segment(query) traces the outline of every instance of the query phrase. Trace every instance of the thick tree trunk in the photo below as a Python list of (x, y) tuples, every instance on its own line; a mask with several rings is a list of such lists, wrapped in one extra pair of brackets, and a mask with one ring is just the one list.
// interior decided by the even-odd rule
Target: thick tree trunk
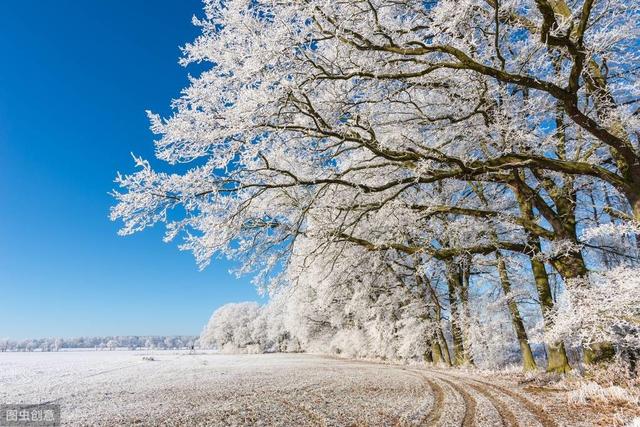
[[(465, 319), (470, 319), (468, 300), (470, 286), (471, 268), (471, 257), (469, 256), (464, 258), (464, 263), (460, 269), (461, 288), (460, 289), (460, 302), (462, 311)], [(471, 349), (471, 344), (468, 340), (467, 335), (463, 333), (463, 345), (468, 364), (475, 365), (475, 363)]]
[(581, 254), (578, 252), (573, 252), (563, 256), (552, 260), (551, 263), (558, 272), (564, 281), (586, 276), (587, 274), (587, 269)]
[(439, 337), (438, 336), (434, 336), (431, 342), (431, 362), (435, 364), (435, 365), (439, 365), (445, 361), (442, 351), (441, 347), (438, 341)]
[(434, 359), (434, 355), (432, 351), (432, 346), (430, 345), (428, 345), (423, 355), (423, 358), (426, 363), (433, 363)]
[(608, 342), (593, 343), (590, 348), (583, 348), (583, 362), (587, 365), (595, 365), (595, 364), (611, 362), (615, 355), (615, 349), (612, 343)]
[[(530, 264), (541, 308), (545, 328), (549, 328), (553, 325), (550, 316), (554, 303), (547, 273), (545, 267), (544, 262), (536, 258), (537, 254), (541, 253), (540, 241), (538, 237), (531, 236), (528, 242), (528, 246), (532, 249), (532, 255), (529, 256)], [(547, 371), (551, 372), (566, 373), (572, 370), (569, 363), (564, 345), (562, 342), (547, 344)], [(521, 210), (522, 216), (528, 220), (535, 220), (533, 213), (533, 208), (531, 200), (523, 195), (517, 184), (514, 188), (515, 195)]]
[(449, 282), (449, 296), (451, 316), (450, 317), (452, 340), (453, 338), (453, 344), (454, 356), (453, 365), (457, 366), (462, 365), (466, 362), (465, 358), (463, 342), (463, 334), (461, 329), (457, 298), (455, 294), (455, 289)]
[[(526, 371), (530, 371), (538, 369), (531, 349), (525, 327), (516, 302), (510, 299), (507, 304), (511, 317), (512, 322), (519, 344), (522, 356), (523, 368)], [(498, 262), (498, 269), (501, 285), (505, 296), (509, 296), (511, 289), (511, 285), (509, 280), (506, 265), (503, 257), (498, 251), (496, 254)]]
[[(465, 345), (465, 340), (462, 322), (463, 307), (465, 295), (463, 291), (464, 286), (459, 266), (452, 260), (446, 260), (448, 291), (451, 315), (451, 328), (454, 350), (454, 360), (453, 364), (457, 366), (472, 363), (469, 354), (468, 349)], [(460, 298), (458, 298), (458, 291), (460, 291)]]
[[(449, 349), (448, 344), (441, 327), (442, 317), (440, 300), (439, 302), (437, 295), (429, 283), (429, 290), (432, 301), (434, 304), (435, 320), (437, 325), (435, 338), (432, 342), (432, 346), (440, 350), (440, 355), (442, 359), (448, 366), (452, 366), (452, 362)], [(438, 355), (437, 351), (432, 354)]]
[[(552, 327), (552, 322), (549, 315), (553, 307), (553, 300), (546, 270), (543, 262), (531, 256), (530, 261), (541, 306), (542, 313), (546, 328)], [(547, 372), (568, 373), (571, 368), (567, 357), (565, 348), (563, 342), (553, 343), (548, 344), (547, 353), (548, 359)], [(531, 241), (531, 245), (539, 250), (539, 243), (536, 241)]]
[(439, 347), (441, 348), (445, 363), (449, 366), (452, 366), (453, 364), (448, 344), (443, 332), (441, 328), (439, 326), (438, 328), (438, 337)]

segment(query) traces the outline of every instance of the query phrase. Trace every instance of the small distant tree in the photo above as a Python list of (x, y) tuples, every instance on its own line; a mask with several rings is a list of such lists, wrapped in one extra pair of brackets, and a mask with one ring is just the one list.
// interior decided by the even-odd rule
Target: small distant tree
[(118, 346), (118, 342), (112, 339), (108, 341), (106, 345), (109, 350), (115, 350)]

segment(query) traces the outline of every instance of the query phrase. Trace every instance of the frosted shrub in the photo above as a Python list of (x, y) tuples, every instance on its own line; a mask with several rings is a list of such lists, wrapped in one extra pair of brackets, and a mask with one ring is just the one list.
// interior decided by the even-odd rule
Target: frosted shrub
[(569, 393), (568, 398), (570, 403), (585, 404), (592, 402), (606, 403), (623, 404), (638, 405), (640, 402), (637, 392), (634, 394), (627, 389), (617, 386), (603, 386), (594, 382), (586, 382), (579, 385), (579, 387)]

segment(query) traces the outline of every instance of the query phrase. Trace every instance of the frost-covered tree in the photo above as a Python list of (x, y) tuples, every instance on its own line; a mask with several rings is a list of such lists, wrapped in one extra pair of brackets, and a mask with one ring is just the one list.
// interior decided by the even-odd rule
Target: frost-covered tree
[(600, 342), (614, 342), (625, 348), (640, 349), (640, 277), (637, 269), (631, 269), (620, 267), (599, 273), (594, 272), (589, 283), (584, 283), (587, 279), (583, 278), (568, 282), (566, 291), (561, 295), (559, 303), (554, 313), (555, 319), (553, 328), (549, 332), (555, 340), (563, 339), (575, 344), (588, 346)]
[[(219, 309), (202, 335), (202, 343), (244, 347), (297, 337), (302, 347), (312, 342), (341, 350), (349, 343), (354, 354), (410, 358), (419, 353), (455, 364), (501, 359), (516, 345), (526, 370), (537, 367), (527, 331), (536, 323), (547, 332), (547, 369), (564, 373), (570, 369), (562, 335), (552, 333), (559, 319), (558, 296), (578, 285), (584, 295), (598, 295), (598, 284), (590, 273), (622, 268), (637, 271), (640, 192), (638, 49), (638, 1), (488, 0), (306, 2), (237, 0), (207, 0), (204, 18), (194, 20), (203, 33), (184, 49), (183, 65), (202, 61), (211, 65), (173, 103), (174, 113), (166, 119), (150, 113), (158, 159), (178, 168), (154, 169), (149, 161), (136, 157), (137, 172), (118, 176), (112, 219), (123, 221), (122, 234), (130, 234), (160, 222), (166, 225), (166, 240), (183, 237), (182, 249), (191, 250), (202, 268), (216, 255), (239, 260), (239, 273), (254, 274), (256, 283), (275, 292), (279, 288), (291, 292), (297, 305), (270, 309), (283, 315), (264, 315), (258, 306)], [(609, 337), (581, 341), (587, 361), (601, 360), (615, 348)], [(538, 303), (537, 310), (525, 311), (525, 301)], [(575, 304), (590, 304), (588, 298), (577, 298)], [(492, 327), (501, 331), (490, 339)]]
[(214, 312), (200, 337), (200, 346), (214, 347), (223, 351), (234, 352), (241, 349), (254, 351), (261, 351), (260, 342), (254, 328), (254, 324), (260, 313), (260, 306), (254, 302), (246, 302), (228, 304), (221, 307)]

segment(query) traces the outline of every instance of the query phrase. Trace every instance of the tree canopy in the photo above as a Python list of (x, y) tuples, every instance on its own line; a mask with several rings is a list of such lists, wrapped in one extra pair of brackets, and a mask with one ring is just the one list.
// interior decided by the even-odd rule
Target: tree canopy
[[(514, 343), (526, 369), (537, 367), (534, 342), (546, 342), (547, 369), (564, 372), (570, 369), (566, 346), (581, 349), (587, 362), (607, 360), (613, 352), (638, 352), (638, 292), (612, 292), (610, 300), (593, 299), (605, 289), (624, 289), (638, 274), (638, 234), (640, 230), (639, 72), (638, 1), (565, 0), (309, 1), (207, 0), (203, 19), (193, 19), (203, 33), (184, 49), (182, 63), (205, 62), (209, 65), (173, 103), (174, 113), (165, 119), (149, 112), (152, 130), (157, 134), (156, 156), (168, 166), (155, 170), (149, 161), (136, 157), (137, 172), (118, 176), (112, 219), (123, 221), (122, 234), (130, 234), (160, 222), (166, 225), (166, 239), (183, 238), (181, 248), (192, 251), (201, 268), (218, 255), (241, 261), (239, 273), (252, 274), (263, 289), (311, 294), (299, 300), (299, 315), (310, 319), (306, 304), (328, 314), (320, 324), (336, 329), (367, 328), (371, 319), (388, 319), (391, 335), (406, 327), (411, 345), (428, 359), (458, 364), (491, 359)], [(562, 321), (577, 304), (594, 304), (623, 312), (613, 323), (597, 309), (586, 312), (584, 322)], [(503, 318), (511, 332), (490, 339)]]

